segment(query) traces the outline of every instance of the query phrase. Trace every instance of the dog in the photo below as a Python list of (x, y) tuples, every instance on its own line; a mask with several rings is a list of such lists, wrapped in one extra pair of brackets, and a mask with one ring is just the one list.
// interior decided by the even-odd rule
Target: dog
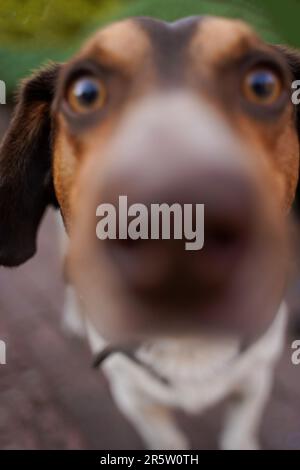
[[(0, 147), (0, 265), (17, 266), (35, 255), (37, 230), (48, 205), (59, 208), (70, 240), (67, 248), (66, 271), (69, 280), (68, 307), (80, 312), (95, 359), (108, 378), (115, 401), (151, 449), (185, 449), (190, 444), (175, 423), (172, 410), (178, 408), (193, 414), (199, 413), (226, 397), (231, 399), (219, 441), (221, 449), (258, 449), (258, 425), (270, 392), (274, 367), (283, 347), (287, 314), (284, 298), (284, 290), (288, 274), (288, 215), (294, 199), (298, 180), (299, 144), (299, 120), (297, 109), (291, 102), (291, 82), (300, 78), (300, 53), (285, 47), (266, 44), (245, 22), (215, 17), (191, 17), (169, 23), (149, 18), (134, 18), (114, 23), (95, 33), (68, 63), (50, 64), (22, 82), (13, 118)], [(122, 193), (133, 203), (205, 203), (205, 241), (203, 250), (191, 252), (184, 251), (182, 240), (96, 240), (96, 208), (100, 202), (114, 203)]]

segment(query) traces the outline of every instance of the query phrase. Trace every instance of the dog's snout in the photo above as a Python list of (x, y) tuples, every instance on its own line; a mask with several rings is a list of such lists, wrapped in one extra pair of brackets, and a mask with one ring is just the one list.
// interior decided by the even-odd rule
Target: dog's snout
[[(150, 334), (169, 330), (171, 323), (173, 333), (182, 328), (187, 332), (204, 325), (221, 328), (234, 328), (245, 331), (265, 322), (272, 308), (260, 319), (254, 315), (257, 305), (265, 304), (265, 291), (270, 292), (270, 306), (282, 289), (282, 274), (285, 268), (285, 237), (276, 203), (271, 197), (264, 165), (258, 165), (260, 155), (251, 155), (251, 150), (221, 115), (204, 101), (186, 93), (168, 93), (141, 99), (131, 107), (120, 121), (117, 130), (100, 159), (98, 149), (92, 147), (93, 157), (86, 161), (86, 167), (80, 179), (81, 199), (76, 214), (78, 223), (74, 224), (71, 263), (83, 269), (75, 272), (76, 279), (82, 281), (82, 296), (90, 300), (96, 323), (98, 290), (92, 286), (98, 284), (109, 305), (114, 305), (120, 322), (124, 318), (135, 332)], [(113, 220), (112, 236), (106, 236), (110, 218), (104, 211), (102, 203), (108, 208)], [(245, 304), (246, 289), (252, 289), (251, 299)], [(103, 227), (104, 237), (98, 236), (98, 227)], [(84, 276), (91, 265), (93, 269), (89, 277)], [(121, 307), (118, 297), (123, 299), (126, 308)], [(157, 206), (163, 206), (157, 218)], [(108, 329), (114, 330), (114, 325), (107, 325)]]
[[(258, 193), (255, 183), (255, 176), (248, 157), (238, 139), (215, 112), (204, 102), (196, 102), (194, 96), (182, 93), (173, 93), (165, 96), (153, 97), (144, 101), (134, 109), (120, 129), (110, 149), (105, 184), (102, 188), (101, 199), (117, 207), (119, 195), (126, 195), (128, 206), (141, 204), (147, 209), (138, 216), (147, 233), (146, 237), (142, 235), (136, 239), (120, 237), (106, 242), (108, 256), (123, 283), (134, 296), (139, 295), (161, 305), (165, 301), (179, 306), (181, 302), (203, 301), (224, 291), (232, 279), (232, 275), (238, 265), (243, 262), (243, 256), (249, 246), (255, 223), (256, 206), (254, 198)], [(153, 216), (153, 205), (163, 207), (158, 219)], [(153, 226), (160, 225), (153, 238)], [(169, 228), (164, 227), (164, 223), (169, 224)]]
[[(153, 303), (167, 302), (179, 306), (181, 301), (185, 303), (199, 300), (199, 294), (202, 301), (223, 291), (226, 287), (235, 268), (241, 261), (253, 232), (255, 206), (251, 185), (244, 175), (211, 168), (190, 174), (174, 174), (171, 179), (165, 178), (165, 184), (159, 188), (146, 177), (127, 187), (125, 183), (115, 188), (115, 197), (119, 194), (129, 194), (128, 205), (142, 203), (147, 210), (140, 222), (148, 227), (148, 238), (107, 240), (107, 252), (130, 291)], [(160, 212), (159, 239), (151, 239), (155, 212), (152, 207), (167, 208), (168, 217), (163, 219), (165, 213), (162, 208)], [(164, 222), (170, 225), (166, 235), (163, 226)]]

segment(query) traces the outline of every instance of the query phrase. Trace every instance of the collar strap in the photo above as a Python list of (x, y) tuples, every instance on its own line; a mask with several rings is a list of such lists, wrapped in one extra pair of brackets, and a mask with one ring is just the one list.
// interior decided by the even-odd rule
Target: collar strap
[(117, 353), (121, 353), (137, 365), (142, 368), (155, 378), (165, 385), (170, 385), (169, 380), (161, 375), (154, 369), (150, 365), (145, 363), (141, 360), (135, 355), (136, 347), (117, 346), (109, 345), (103, 349), (95, 355), (94, 359), (92, 364), (93, 368), (97, 368), (101, 367), (103, 363), (106, 359), (112, 355)]

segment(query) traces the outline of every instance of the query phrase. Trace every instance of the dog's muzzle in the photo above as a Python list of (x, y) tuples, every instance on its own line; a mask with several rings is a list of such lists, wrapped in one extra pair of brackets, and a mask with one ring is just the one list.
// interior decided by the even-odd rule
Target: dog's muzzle
[[(263, 177), (251, 152), (211, 107), (192, 95), (182, 92), (173, 92), (145, 98), (128, 111), (101, 159), (94, 155), (89, 158), (90, 169), (85, 172), (85, 181), (79, 182), (82, 188), (80, 209), (74, 212), (70, 259), (72, 276), (81, 293), (94, 322), (109, 335), (140, 334), (195, 332), (204, 327), (236, 329), (247, 334), (263, 327), (271, 320), (282, 295), (285, 273), (286, 242), (282, 219), (265, 188)], [(163, 239), (161, 228), (159, 239), (140, 239), (120, 238), (100, 240), (96, 237), (96, 209), (102, 202), (115, 206), (118, 217), (120, 195), (127, 196), (127, 205), (141, 204), (147, 209), (142, 220), (151, 232), (152, 225), (151, 208), (153, 204), (180, 205), (182, 209), (190, 205), (193, 229), (197, 226), (196, 205), (204, 205), (204, 243), (201, 249), (186, 249), (187, 240), (174, 237), (174, 229), (170, 229), (170, 239)], [(117, 216), (116, 229), (118, 234), (120, 221)], [(170, 221), (175, 222), (172, 214)]]

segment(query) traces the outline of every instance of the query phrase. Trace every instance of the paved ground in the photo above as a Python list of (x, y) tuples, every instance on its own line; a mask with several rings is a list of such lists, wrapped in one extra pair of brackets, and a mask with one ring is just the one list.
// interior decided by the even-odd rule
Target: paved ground
[[(91, 358), (87, 346), (77, 340), (67, 338), (60, 327), (61, 319), (63, 284), (61, 273), (61, 262), (57, 255), (57, 236), (51, 210), (43, 223), (39, 241), (39, 253), (34, 259), (21, 268), (9, 270), (0, 269), (0, 338), (7, 342), (7, 365), (0, 367), (0, 449), (92, 449), (141, 448), (141, 442), (113, 405), (105, 380), (100, 373), (91, 369)], [(300, 449), (300, 367), (291, 366), (290, 349), (291, 338), (288, 338), (286, 349), (278, 368), (272, 398), (264, 416), (262, 432), (263, 447), (274, 449)], [(195, 448), (216, 448), (216, 437), (224, 407), (220, 405), (217, 409), (208, 412), (200, 419), (189, 419), (179, 415), (181, 423), (190, 435)], [(293, 295), (294, 308), (297, 308), (297, 296)], [(299, 291), (296, 285), (295, 292)]]

